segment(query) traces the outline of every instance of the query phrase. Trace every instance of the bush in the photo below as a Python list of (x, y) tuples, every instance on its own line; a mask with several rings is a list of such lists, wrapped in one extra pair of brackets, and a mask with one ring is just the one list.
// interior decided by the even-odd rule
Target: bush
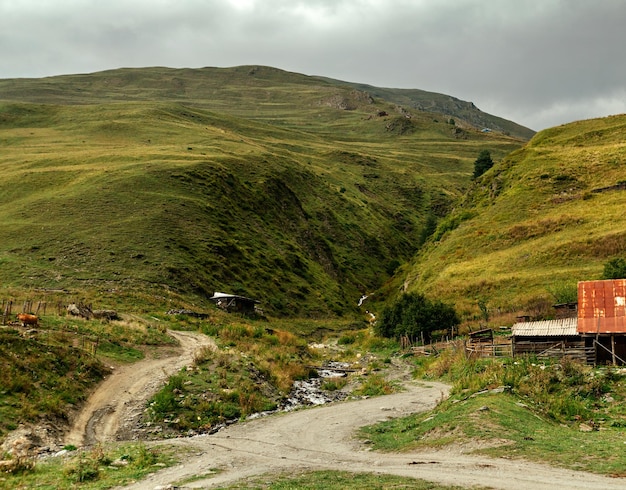
[(393, 393), (394, 390), (393, 385), (382, 376), (378, 375), (372, 375), (367, 377), (360, 387), (354, 390), (354, 394), (360, 396), (379, 396)]
[(331, 377), (333, 378), (328, 378), (323, 381), (321, 385), (321, 389), (327, 391), (337, 391), (345, 387), (348, 381), (346, 377)]
[(548, 288), (548, 290), (553, 297), (557, 304), (576, 303), (578, 298), (578, 287), (576, 283), (569, 283), (564, 281), (564, 282), (555, 283), (555, 284)]
[(380, 319), (376, 326), (376, 333), (382, 337), (395, 338), (406, 336), (414, 340), (423, 336), (425, 342), (429, 340), (433, 331), (450, 329), (459, 324), (460, 320), (454, 308), (440, 301), (432, 301), (421, 294), (411, 293), (402, 296), (393, 306), (384, 309)]
[(448, 216), (444, 219), (437, 225), (435, 230), (432, 235), (432, 240), (436, 242), (440, 240), (446, 232), (452, 231), (459, 227), (461, 223), (470, 219), (476, 215), (470, 211), (462, 211), (462, 212)]
[(604, 269), (602, 279), (621, 279), (626, 278), (626, 259), (619, 257), (610, 260), (604, 265)]

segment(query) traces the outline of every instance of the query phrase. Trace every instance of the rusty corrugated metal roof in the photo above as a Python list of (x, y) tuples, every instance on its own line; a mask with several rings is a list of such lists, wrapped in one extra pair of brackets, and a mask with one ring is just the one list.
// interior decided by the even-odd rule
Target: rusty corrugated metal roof
[(588, 334), (626, 333), (626, 279), (617, 279), (615, 280), (583, 281), (578, 283), (578, 332)]
[(511, 331), (512, 335), (518, 337), (551, 337), (574, 336), (578, 335), (577, 326), (577, 317), (552, 320), (529, 322), (522, 322), (514, 324)]

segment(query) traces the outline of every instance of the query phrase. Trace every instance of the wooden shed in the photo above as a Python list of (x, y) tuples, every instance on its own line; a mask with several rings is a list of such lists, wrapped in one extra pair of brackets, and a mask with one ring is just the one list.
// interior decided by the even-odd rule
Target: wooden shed
[(513, 355), (535, 354), (539, 357), (568, 357), (588, 362), (593, 360), (593, 349), (586, 349), (584, 341), (577, 329), (577, 317), (551, 320), (528, 322), (519, 322), (513, 325), (511, 332), (512, 336), (512, 345)]
[(578, 282), (578, 331), (584, 340), (587, 347), (595, 350), (595, 363), (604, 364), (609, 363), (626, 365), (626, 279), (584, 281)]

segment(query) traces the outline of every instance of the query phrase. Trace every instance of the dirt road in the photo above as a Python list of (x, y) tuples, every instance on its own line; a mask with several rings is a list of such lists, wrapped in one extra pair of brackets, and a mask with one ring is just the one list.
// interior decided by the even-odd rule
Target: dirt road
[[(150, 490), (167, 487), (190, 477), (195, 481), (176, 488), (217, 488), (261, 474), (326, 469), (392, 474), (469, 487), (478, 486), (500, 489), (531, 490), (552, 490), (556, 488), (606, 490), (626, 488), (626, 481), (516, 460), (494, 459), (468, 455), (459, 447), (447, 448), (443, 451), (384, 454), (369, 450), (368, 444), (353, 438), (358, 427), (432, 408), (438, 400), (447, 395), (448, 386), (440, 383), (406, 382), (406, 391), (398, 394), (334, 404), (271, 416), (233, 425), (215, 434), (167, 441), (162, 444), (174, 444), (185, 448), (185, 461), (177, 466), (163, 470), (126, 488), (136, 490)], [(190, 332), (169, 332), (180, 341), (181, 347), (157, 358), (149, 358), (129, 366), (118, 368), (92, 395), (66, 438), (66, 443), (78, 446), (114, 440), (132, 439), (132, 427), (141, 415), (147, 399), (166, 381), (167, 377), (191, 362), (197, 349), (205, 346), (216, 347), (208, 337)], [(406, 371), (400, 369), (396, 374), (406, 380)]]
[(276, 472), (300, 472), (308, 470), (328, 469), (393, 474), (466, 487), (481, 486), (500, 489), (531, 490), (552, 490), (556, 488), (609, 490), (626, 488), (626, 481), (566, 470), (528, 462), (470, 456), (458, 448), (443, 451), (384, 454), (368, 450), (368, 445), (353, 438), (356, 428), (392, 417), (396, 417), (431, 408), (449, 390), (446, 385), (435, 383), (422, 384), (412, 383), (407, 391), (399, 394), (342, 403), (277, 415), (231, 426), (213, 435), (168, 441), (192, 450), (183, 464), (161, 471), (145, 480), (125, 488), (136, 490), (149, 490), (164, 488), (191, 476), (206, 476), (176, 488), (218, 488), (252, 476)]
[(166, 383), (168, 377), (183, 367), (192, 364), (194, 353), (203, 346), (216, 347), (209, 337), (198, 333), (174, 331), (168, 333), (180, 342), (180, 348), (159, 351), (158, 356), (149, 358), (133, 364), (120, 366), (105, 380), (97, 388), (87, 401), (65, 438), (65, 444), (80, 446), (116, 440), (127, 440), (132, 438), (132, 428), (136, 420), (141, 416), (147, 400), (162, 386)]

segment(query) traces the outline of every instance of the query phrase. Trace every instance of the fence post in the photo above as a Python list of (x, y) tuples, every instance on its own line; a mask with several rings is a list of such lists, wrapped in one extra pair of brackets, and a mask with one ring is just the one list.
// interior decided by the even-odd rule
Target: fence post
[(3, 320), (3, 324), (6, 325), (8, 319), (11, 314), (12, 306), (12, 300), (7, 300), (6, 305), (4, 309)]

